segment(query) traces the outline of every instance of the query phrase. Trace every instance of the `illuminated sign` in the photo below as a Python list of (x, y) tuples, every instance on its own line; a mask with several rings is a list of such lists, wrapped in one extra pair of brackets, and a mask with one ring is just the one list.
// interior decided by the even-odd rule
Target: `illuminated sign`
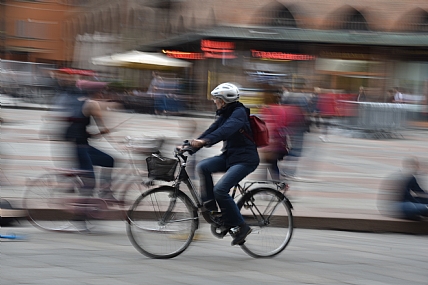
[(236, 55), (233, 53), (225, 53), (209, 52), (205, 52), (204, 55), (207, 58), (227, 59), (232, 59), (236, 58)]
[(169, 57), (181, 59), (195, 60), (204, 59), (204, 54), (200, 53), (189, 52), (175, 51), (163, 50), (164, 55), (165, 54)]
[(235, 43), (231, 42), (226, 42), (207, 40), (201, 40), (201, 50), (205, 51), (222, 52), (232, 52), (234, 49), (235, 51)]
[(252, 57), (257, 58), (265, 59), (282, 60), (298, 60), (302, 61), (307, 60), (313, 60), (317, 57), (314, 56), (302, 54), (297, 54), (278, 52), (270, 52), (254, 50), (251, 50)]
[(211, 41), (213, 40), (201, 40), (201, 50), (205, 52), (204, 55), (207, 58), (231, 59), (236, 58), (236, 56), (234, 53), (235, 47), (235, 43), (233, 42)]
[(235, 50), (235, 43), (231, 42), (226, 42), (207, 40), (201, 40), (201, 49), (203, 53), (177, 51), (163, 50), (163, 53), (170, 57), (182, 59), (193, 60), (198, 60), (207, 58), (226, 59), (232, 59), (237, 57), (234, 52)]

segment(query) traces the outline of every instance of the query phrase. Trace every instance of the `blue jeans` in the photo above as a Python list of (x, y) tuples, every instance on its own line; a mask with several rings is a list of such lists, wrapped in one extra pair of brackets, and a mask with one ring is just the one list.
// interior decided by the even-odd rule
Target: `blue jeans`
[[(79, 169), (84, 170), (89, 172), (82, 176), (84, 184), (84, 190), (82, 194), (87, 195), (91, 195), (94, 188), (96, 184), (95, 175), (93, 167), (94, 165), (112, 169), (114, 166), (114, 159), (109, 155), (87, 144), (76, 144), (76, 149), (79, 166)], [(110, 180), (106, 183), (111, 183), (111, 176), (109, 177), (105, 177), (106, 180)]]
[[(229, 194), (230, 189), (237, 184), (249, 174), (255, 170), (258, 165), (244, 164), (237, 164), (232, 166), (227, 169), (226, 164), (226, 158), (223, 156), (217, 156), (205, 159), (198, 163), (197, 168), (201, 184), (201, 194), (203, 202), (215, 199), (221, 210), (225, 224), (229, 226), (239, 226), (244, 224), (244, 220), (235, 202)], [(218, 173), (221, 172), (226, 172), (214, 187), (212, 173)]]
[(409, 202), (399, 202), (399, 207), (405, 218), (407, 218), (413, 220), (418, 220), (422, 217), (428, 217), (428, 204)]

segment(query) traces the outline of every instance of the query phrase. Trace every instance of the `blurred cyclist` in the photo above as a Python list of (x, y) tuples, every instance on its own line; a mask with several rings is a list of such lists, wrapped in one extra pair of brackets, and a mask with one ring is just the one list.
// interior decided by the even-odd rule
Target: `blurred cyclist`
[(77, 157), (79, 165), (79, 169), (88, 171), (84, 176), (84, 186), (80, 194), (87, 196), (92, 196), (96, 184), (93, 166), (102, 166), (99, 197), (108, 200), (116, 201), (110, 188), (111, 184), (111, 175), (114, 165), (114, 159), (109, 155), (97, 149), (89, 144), (88, 139), (92, 136), (87, 132), (87, 128), (90, 124), (92, 116), (100, 130), (100, 134), (107, 134), (111, 131), (105, 126), (100, 105), (94, 98), (97, 94), (106, 88), (107, 83), (103, 82), (95, 82), (83, 80), (78, 80), (75, 86), (82, 91), (82, 96), (74, 96), (75, 101), (72, 105), (71, 115), (68, 117), (69, 125), (66, 132), (66, 139), (74, 143)]
[[(209, 211), (217, 211), (217, 203), (220, 208), (222, 213), (222, 220), (227, 227), (230, 227), (234, 238), (231, 245), (242, 245), (245, 241), (246, 236), (251, 233), (251, 229), (245, 222), (235, 202), (229, 194), (230, 189), (256, 169), (259, 164), (259, 157), (256, 146), (243, 132), (252, 135), (249, 119), (249, 109), (239, 102), (239, 90), (236, 85), (229, 83), (223, 83), (218, 86), (211, 92), (217, 109), (216, 114), (218, 117), (214, 123), (196, 139), (191, 141), (192, 147), (199, 148), (212, 146), (223, 140), (223, 145), (222, 154), (202, 160), (197, 166), (197, 171), (201, 180), (202, 198), (205, 208)], [(212, 173), (217, 173), (220, 172), (226, 172), (214, 187)]]

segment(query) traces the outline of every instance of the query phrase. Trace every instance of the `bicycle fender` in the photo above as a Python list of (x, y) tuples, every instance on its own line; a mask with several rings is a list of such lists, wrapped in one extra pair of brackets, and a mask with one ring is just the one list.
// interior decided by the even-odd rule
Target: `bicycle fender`
[(290, 209), (294, 210), (293, 206), (289, 199), (284, 195), (284, 198), (286, 203), (290, 208)]
[[(256, 191), (258, 192), (259, 191), (264, 188), (255, 188), (257, 189), (250, 190), (246, 193), (239, 199), (237, 203), (238, 207), (242, 207), (242, 205), (244, 202), (248, 197), (248, 196), (253, 195), (253, 192)], [(282, 192), (278, 191), (278, 193), (280, 193), (285, 201), (285, 202), (290, 208), (290, 209), (294, 210), (294, 209), (290, 201)], [(277, 191), (277, 190), (270, 188), (265, 188), (272, 190)]]

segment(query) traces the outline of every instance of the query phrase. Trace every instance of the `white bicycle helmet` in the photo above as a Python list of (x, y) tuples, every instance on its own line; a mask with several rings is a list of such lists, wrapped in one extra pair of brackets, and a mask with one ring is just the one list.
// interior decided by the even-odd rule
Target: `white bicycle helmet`
[(216, 98), (220, 98), (226, 103), (231, 103), (239, 100), (239, 90), (237, 86), (231, 83), (223, 83), (219, 85), (211, 92), (212, 96)]

